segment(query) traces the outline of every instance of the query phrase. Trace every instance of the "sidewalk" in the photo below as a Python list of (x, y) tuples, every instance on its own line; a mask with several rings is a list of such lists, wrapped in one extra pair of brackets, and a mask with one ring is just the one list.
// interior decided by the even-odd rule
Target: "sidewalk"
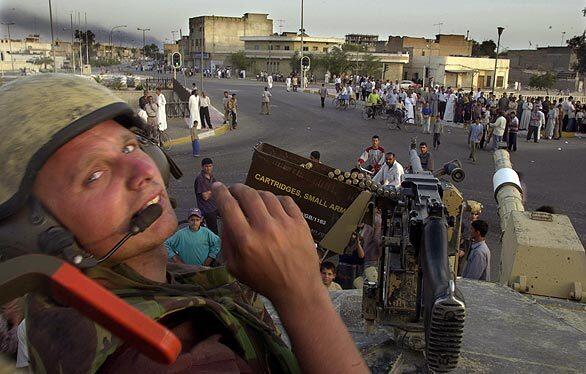
[[(210, 117), (213, 128), (213, 130), (203, 131), (199, 131), (198, 136), (200, 141), (209, 138), (225, 134), (229, 129), (229, 124), (223, 124), (224, 120), (224, 115), (218, 110), (214, 107), (210, 105)], [(191, 142), (191, 136), (185, 136), (177, 138), (171, 140), (171, 144), (174, 145), (189, 143)], [(185, 131), (187, 131), (187, 126), (184, 121), (180, 119), (184, 127)]]

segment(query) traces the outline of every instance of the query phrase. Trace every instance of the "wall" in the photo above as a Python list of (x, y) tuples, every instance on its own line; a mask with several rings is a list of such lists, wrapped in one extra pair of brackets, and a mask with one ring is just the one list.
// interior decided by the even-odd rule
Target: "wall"
[[(475, 89), (479, 86), (483, 88), (487, 87), (491, 89), (494, 72), (495, 59), (486, 58), (443, 56), (436, 57), (416, 56), (411, 59), (410, 65), (404, 70), (407, 74), (407, 79), (411, 79), (414, 73), (418, 73), (420, 78), (423, 77), (424, 67), (430, 67), (430, 74), (434, 79), (435, 84), (470, 89)], [(502, 78), (506, 89), (509, 78), (509, 60), (505, 59), (498, 59), (497, 76)], [(490, 80), (487, 86), (487, 79), (490, 75)], [(503, 87), (497, 87), (498, 90)]]
[(566, 47), (549, 47), (547, 48), (541, 48), (534, 50), (511, 50), (507, 52), (506, 56), (511, 62), (511, 68), (518, 68), (549, 71), (567, 71), (571, 70), (572, 65), (576, 62), (576, 58), (575, 54), (571, 52), (570, 48)]
[[(244, 42), (240, 40), (240, 36), (267, 35), (273, 34), (273, 20), (268, 18), (268, 14), (261, 14), (247, 13), (242, 17), (202, 16), (189, 19), (190, 28), (189, 43), (189, 51), (190, 55), (187, 60), (193, 66), (193, 54), (197, 51), (202, 50), (199, 44), (203, 36), (204, 46), (204, 52), (210, 53), (210, 59), (204, 60), (204, 65), (209, 68), (211, 60), (221, 61), (225, 64), (229, 64), (228, 59), (229, 54), (239, 51), (244, 49)], [(195, 65), (199, 65), (199, 59), (196, 58)]]

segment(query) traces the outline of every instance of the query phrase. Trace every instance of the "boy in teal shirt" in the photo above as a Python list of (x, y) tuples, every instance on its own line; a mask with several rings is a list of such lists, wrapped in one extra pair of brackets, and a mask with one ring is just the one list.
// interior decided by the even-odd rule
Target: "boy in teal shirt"
[(174, 262), (183, 263), (191, 265), (210, 266), (217, 257), (220, 251), (220, 238), (210, 230), (205, 227), (201, 227), (203, 215), (200, 209), (196, 208), (189, 209), (188, 220), (189, 226), (181, 229), (165, 241), (165, 246), (167, 249), (168, 258), (173, 260)]

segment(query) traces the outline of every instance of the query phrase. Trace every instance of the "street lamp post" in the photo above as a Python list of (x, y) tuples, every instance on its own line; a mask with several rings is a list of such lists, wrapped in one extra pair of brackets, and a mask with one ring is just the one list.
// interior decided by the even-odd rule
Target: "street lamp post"
[(14, 63), (11, 45), (11, 39), (10, 30), (10, 26), (16, 24), (13, 22), (2, 22), (2, 24), (7, 26), (8, 37), (9, 45), (9, 50), (11, 58), (11, 63), (12, 71), (14, 71)]
[(143, 35), (143, 65), (146, 59), (146, 48), (145, 37), (145, 33), (148, 31), (150, 31), (150, 28), (137, 28), (138, 31), (142, 31)]
[(114, 57), (113, 56), (114, 51), (113, 44), (113, 31), (118, 28), (124, 28), (128, 26), (126, 25), (119, 25), (111, 28), (110, 32), (109, 43), (110, 41), (111, 57), (112, 61)]
[(54, 45), (54, 31), (53, 24), (52, 7), (51, 0), (48, 1), (49, 9), (50, 22), (51, 38), (51, 50), (53, 61), (53, 72), (56, 72), (56, 63)]
[(300, 60), (301, 80), (301, 85), (302, 89), (305, 89), (305, 70), (302, 64), (304, 55), (304, 32), (305, 34), (304, 25), (304, 2), (305, 1), (301, 0), (301, 26), (300, 30), (301, 34), (300, 42), (301, 46), (300, 56), (301, 56)]
[(495, 64), (493, 80), (493, 90), (492, 88), (493, 93), (496, 93), (497, 69), (498, 60), (500, 44), (500, 41), (503, 30), (504, 32), (504, 27), (497, 27), (498, 37), (496, 53)]

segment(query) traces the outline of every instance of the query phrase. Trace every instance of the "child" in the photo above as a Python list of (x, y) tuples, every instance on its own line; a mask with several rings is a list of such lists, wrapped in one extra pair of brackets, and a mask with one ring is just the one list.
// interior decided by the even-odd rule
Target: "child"
[(425, 103), (423, 109), (422, 108), (423, 122), (423, 133), (426, 134), (424, 133), (430, 134), (430, 128), (431, 112), (432, 114), (431, 107), (430, 109), (428, 103)]
[(435, 121), (433, 125), (433, 147), (434, 149), (438, 149), (441, 142), (440, 141), (441, 133), (443, 132), (443, 128), (444, 126), (443, 121)]
[(470, 147), (471, 149), (469, 157), (474, 162), (476, 162), (476, 154), (480, 144), (483, 134), (484, 130), (484, 126), (480, 122), (480, 118), (476, 117), (473, 124), (470, 127), (469, 137), (470, 139)]
[(326, 261), (320, 265), (320, 270), (322, 281), (328, 290), (329, 291), (335, 291), (342, 290), (341, 286), (338, 283), (334, 282), (336, 271), (335, 265), (332, 262)]
[(190, 132), (192, 144), (192, 147), (193, 157), (199, 157), (200, 147), (200, 146), (197, 127), (198, 125), (198, 121), (194, 119), (193, 127), (190, 128)]

